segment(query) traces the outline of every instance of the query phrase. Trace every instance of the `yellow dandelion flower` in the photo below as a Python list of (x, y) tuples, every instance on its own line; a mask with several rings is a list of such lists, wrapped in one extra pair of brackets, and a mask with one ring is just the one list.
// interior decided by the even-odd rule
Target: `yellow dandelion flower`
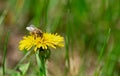
[(42, 38), (41, 36), (36, 36), (31, 34), (28, 36), (23, 37), (23, 41), (22, 39), (19, 43), (19, 49), (21, 50), (25, 50), (23, 49), (29, 50), (33, 47), (34, 47), (34, 51), (37, 51), (37, 49), (42, 48), (43, 49), (47, 49), (49, 47), (56, 48), (56, 46), (63, 47), (64, 46), (63, 41), (64, 43), (64, 38), (57, 34), (43, 33), (43, 34)]

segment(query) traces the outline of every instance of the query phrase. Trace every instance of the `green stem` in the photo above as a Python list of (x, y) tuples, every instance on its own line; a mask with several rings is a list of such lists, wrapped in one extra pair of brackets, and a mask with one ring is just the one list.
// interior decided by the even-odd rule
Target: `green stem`
[(41, 63), (40, 70), (40, 76), (46, 76), (46, 69), (45, 64), (46, 60), (44, 56), (40, 54), (41, 52), (40, 50), (39, 57)]
[(41, 62), (42, 66), (41, 68), (43, 72), (43, 76), (46, 76), (46, 72), (45, 63), (45, 58), (41, 58)]
[(40, 73), (41, 76), (46, 76), (46, 71), (45, 64), (45, 60), (42, 56), (40, 59), (41, 62)]

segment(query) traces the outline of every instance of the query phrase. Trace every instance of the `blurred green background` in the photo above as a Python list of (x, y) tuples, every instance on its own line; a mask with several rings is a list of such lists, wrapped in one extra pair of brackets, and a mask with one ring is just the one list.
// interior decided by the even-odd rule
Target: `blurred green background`
[[(65, 41), (65, 48), (51, 49), (51, 56), (48, 60), (48, 64), (47, 62), (48, 68), (48, 76), (120, 76), (120, 0), (0, 0), (0, 76), (2, 76), (2, 72), (3, 60), (5, 48), (7, 49), (6, 62), (6, 75), (11, 76), (19, 76), (17, 75), (13, 75), (10, 73), (16, 65), (25, 54), (21, 50), (20, 52), (18, 48), (19, 42), (23, 36), (28, 34), (29, 33), (25, 28), (25, 27), (31, 25), (29, 24), (33, 24), (45, 32), (57, 33), (64, 37)], [(35, 59), (33, 54), (33, 56), (29, 57), (22, 62), (21, 64), (29, 62), (31, 63), (27, 72), (26, 76), (38, 76), (38, 71)], [(6, 39), (8, 32), (9, 34), (8, 38), (8, 42), (7, 44)], [(18, 69), (17, 72), (19, 72)]]

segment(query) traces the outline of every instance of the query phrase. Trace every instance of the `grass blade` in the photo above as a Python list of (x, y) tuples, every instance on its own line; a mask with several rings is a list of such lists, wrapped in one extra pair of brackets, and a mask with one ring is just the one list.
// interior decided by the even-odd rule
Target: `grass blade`
[(8, 40), (9, 38), (10, 33), (9, 30), (5, 39), (4, 49), (4, 53), (3, 62), (3, 76), (5, 76), (5, 62), (7, 49)]
[(100, 62), (103, 56), (103, 53), (106, 45), (107, 45), (110, 35), (111, 29), (109, 27), (107, 37), (105, 42), (101, 50), (100, 54), (98, 58), (98, 64)]
[(23, 61), (32, 53), (33, 49), (30, 50), (30, 51), (26, 53), (24, 57), (20, 60), (14, 69), (15, 71)]
[(66, 67), (65, 73), (65, 76), (67, 76), (67, 74), (69, 71), (70, 65), (69, 52), (69, 46), (68, 37), (66, 36), (65, 44), (66, 46), (66, 52), (65, 55), (66, 53), (65, 57)]

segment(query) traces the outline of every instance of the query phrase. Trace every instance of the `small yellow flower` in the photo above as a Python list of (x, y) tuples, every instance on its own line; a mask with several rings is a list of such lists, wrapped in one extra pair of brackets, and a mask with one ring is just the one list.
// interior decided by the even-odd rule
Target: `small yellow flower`
[(56, 48), (56, 46), (64, 47), (62, 46), (64, 46), (63, 41), (64, 43), (64, 38), (57, 34), (43, 33), (43, 36), (42, 37), (33, 35), (31, 34), (28, 36), (23, 37), (23, 41), (22, 39), (19, 43), (19, 49), (21, 50), (25, 50), (23, 49), (29, 50), (33, 47), (34, 47), (34, 51), (37, 51), (37, 49), (42, 48), (43, 49), (47, 49), (49, 47)]

